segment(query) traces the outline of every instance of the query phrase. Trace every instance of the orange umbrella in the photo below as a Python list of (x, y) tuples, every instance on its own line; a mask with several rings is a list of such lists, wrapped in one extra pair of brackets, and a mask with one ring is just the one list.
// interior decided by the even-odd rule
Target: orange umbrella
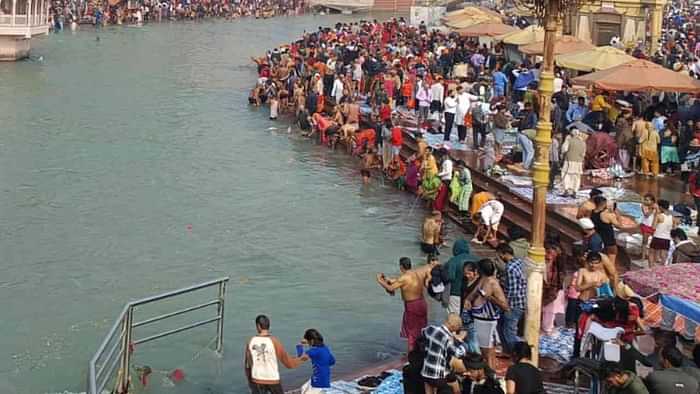
[(665, 68), (649, 61), (638, 59), (615, 67), (574, 78), (573, 83), (594, 87), (607, 90), (657, 92), (663, 91), (667, 92), (700, 93), (700, 82), (688, 76)]
[[(554, 46), (554, 54), (556, 55), (593, 49), (594, 46), (573, 36), (565, 35), (556, 38)], [(519, 50), (526, 55), (543, 55), (544, 49), (544, 41), (540, 41), (535, 43), (519, 46)]]
[(496, 22), (484, 22), (482, 23), (476, 24), (456, 31), (462, 36), (469, 37), (479, 37), (483, 36), (492, 37), (501, 35), (520, 30), (516, 27), (515, 27)]

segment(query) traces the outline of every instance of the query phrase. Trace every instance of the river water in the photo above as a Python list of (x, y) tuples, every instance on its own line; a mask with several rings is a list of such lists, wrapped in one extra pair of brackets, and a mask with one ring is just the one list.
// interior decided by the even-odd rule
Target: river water
[[(126, 301), (226, 275), (232, 277), (227, 296), (224, 358), (204, 348), (215, 331), (213, 325), (141, 346), (135, 350), (135, 363), (154, 369), (148, 392), (179, 393), (245, 393), (241, 356), (246, 338), (254, 332), (253, 318), (259, 313), (270, 314), (273, 331), (291, 350), (306, 328), (315, 327), (322, 332), (337, 357), (336, 377), (403, 351), (405, 344), (397, 338), (402, 310), (399, 299), (387, 296), (374, 282), (376, 271), (396, 273), (401, 254), (422, 259), (416, 243), (421, 215), (421, 205), (409, 216), (414, 199), (376, 181), (362, 187), (355, 160), (342, 153), (333, 153), (287, 132), (286, 124), (269, 122), (267, 111), (247, 107), (247, 94), (256, 73), (248, 58), (300, 35), (303, 31), (349, 18), (304, 16), (296, 18), (161, 24), (59, 33), (34, 41), (32, 60), (0, 66), (0, 393), (84, 392), (88, 360)], [(282, 376), (290, 389), (311, 374), (309, 365)], [(186, 382), (172, 388), (163, 375), (176, 367), (185, 371)]]

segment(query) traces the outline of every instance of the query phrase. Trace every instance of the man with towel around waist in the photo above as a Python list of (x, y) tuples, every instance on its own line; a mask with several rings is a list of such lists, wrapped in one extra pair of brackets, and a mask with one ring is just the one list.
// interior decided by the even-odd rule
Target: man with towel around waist
[(411, 269), (411, 260), (407, 257), (402, 257), (399, 261), (399, 267), (402, 274), (397, 278), (387, 278), (384, 273), (377, 273), (377, 281), (392, 297), (395, 293), (395, 290), (400, 289), (405, 308), (402, 322), (401, 333), (401, 337), (407, 338), (409, 353), (415, 346), (416, 339), (421, 335), (421, 330), (427, 326), (427, 304), (424, 298), (424, 285), (431, 270), (435, 265), (434, 263), (429, 264), (415, 269)]

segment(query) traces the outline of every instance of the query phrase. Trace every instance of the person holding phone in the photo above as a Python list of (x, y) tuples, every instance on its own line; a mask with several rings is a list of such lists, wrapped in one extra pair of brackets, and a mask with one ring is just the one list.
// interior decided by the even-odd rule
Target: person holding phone
[[(301, 357), (304, 353), (312, 361), (312, 377), (301, 387), (301, 394), (322, 394), (324, 390), (331, 387), (331, 367), (334, 366), (336, 361), (332, 353), (324, 343), (323, 336), (315, 329), (308, 329), (305, 333), (300, 345), (297, 345), (297, 357)], [(304, 346), (309, 346), (309, 349), (304, 352)]]
[(470, 314), (473, 319), (478, 343), (482, 354), (488, 365), (491, 369), (495, 369), (496, 365), (495, 348), (495, 342), (497, 323), (501, 316), (501, 312), (506, 312), (510, 310), (507, 298), (504, 293), (496, 276), (496, 268), (494, 263), (489, 259), (482, 259), (477, 264), (479, 277), (477, 286), (465, 297), (464, 308), (469, 310)]

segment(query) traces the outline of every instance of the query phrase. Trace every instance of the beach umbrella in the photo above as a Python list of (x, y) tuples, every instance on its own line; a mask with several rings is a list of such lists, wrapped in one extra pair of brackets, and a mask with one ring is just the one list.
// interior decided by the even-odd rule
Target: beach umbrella
[(577, 52), (555, 55), (555, 61), (558, 66), (565, 68), (582, 71), (594, 71), (607, 69), (636, 60), (635, 58), (626, 54), (624, 51), (610, 46), (604, 46), (602, 47), (595, 47), (591, 49)]
[(647, 92), (672, 92), (695, 93), (700, 92), (700, 82), (686, 75), (670, 70), (651, 62), (640, 59), (635, 60), (615, 67), (581, 76), (573, 79), (573, 83), (608, 90)]
[(499, 22), (483, 22), (462, 29), (456, 30), (460, 35), (466, 37), (492, 37), (520, 30), (516, 27), (507, 25)]
[(468, 27), (475, 24), (486, 22), (494, 22), (498, 23), (502, 22), (502, 16), (499, 14), (481, 7), (469, 6), (441, 19), (443, 24), (453, 29), (460, 29)]
[[(591, 49), (595, 47), (591, 44), (569, 35), (564, 35), (556, 38), (554, 48), (554, 55), (576, 52)], [(526, 55), (543, 55), (544, 49), (544, 41), (541, 41), (530, 44), (519, 46), (519, 50)]]
[(524, 29), (515, 31), (494, 37), (498, 40), (501, 41), (505, 44), (516, 45), (525, 45), (544, 40), (544, 30), (542, 27), (531, 25)]

